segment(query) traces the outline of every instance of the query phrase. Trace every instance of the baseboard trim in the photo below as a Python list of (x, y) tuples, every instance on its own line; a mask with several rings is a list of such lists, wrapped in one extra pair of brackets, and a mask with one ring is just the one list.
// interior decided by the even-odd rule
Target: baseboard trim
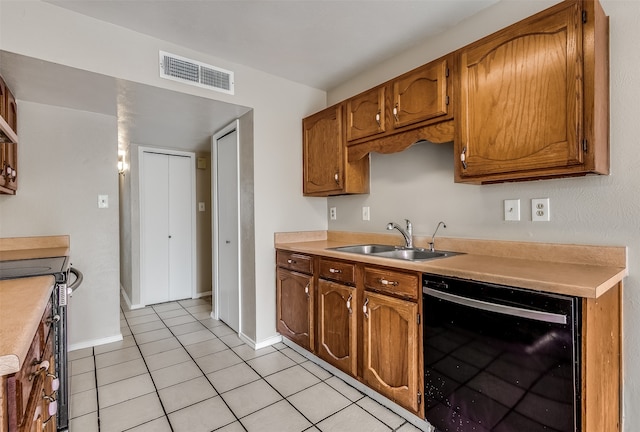
[(120, 334), (104, 338), (95, 339), (74, 344), (70, 344), (67, 351), (73, 351), (86, 348), (102, 345), (115, 342), (122, 341), (124, 336), (120, 332)]
[(199, 298), (210, 296), (212, 296), (212, 291), (208, 291), (204, 292), (196, 293), (197, 294), (193, 297), (194, 299)]
[(130, 299), (127, 294), (122, 285), (120, 285), (120, 290), (122, 298), (124, 299), (127, 306), (128, 310), (132, 310), (144, 308), (147, 305), (141, 304), (132, 304)]

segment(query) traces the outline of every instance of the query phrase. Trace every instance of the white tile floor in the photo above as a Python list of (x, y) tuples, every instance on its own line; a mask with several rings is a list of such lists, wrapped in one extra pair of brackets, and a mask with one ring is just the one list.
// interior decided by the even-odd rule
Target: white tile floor
[(246, 431), (250, 432), (347, 431), (419, 431), (413, 425), (294, 351), (283, 343), (256, 351), (242, 342), (234, 332), (223, 323), (210, 318), (210, 299), (195, 299), (162, 304), (120, 313), (124, 341), (70, 352), (71, 395), (70, 432), (112, 432), (127, 431), (172, 432)]

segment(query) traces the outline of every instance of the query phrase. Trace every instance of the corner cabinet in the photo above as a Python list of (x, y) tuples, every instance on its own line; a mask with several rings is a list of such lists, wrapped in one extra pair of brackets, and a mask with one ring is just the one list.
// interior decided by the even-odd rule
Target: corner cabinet
[(608, 19), (596, 1), (570, 0), (559, 4), (476, 42), (460, 50), (459, 93), (455, 147), (455, 180), (459, 182), (480, 183), (581, 175), (590, 173), (609, 174), (609, 160)]
[(369, 158), (364, 158), (350, 164), (347, 159), (346, 139), (344, 125), (344, 104), (338, 104), (303, 119), (303, 195), (308, 196), (324, 196), (369, 193)]

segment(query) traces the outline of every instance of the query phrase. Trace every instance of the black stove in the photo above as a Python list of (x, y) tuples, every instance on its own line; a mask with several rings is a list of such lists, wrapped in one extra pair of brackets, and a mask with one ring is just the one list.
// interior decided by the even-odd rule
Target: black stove
[(59, 257), (31, 258), (27, 259), (21, 259), (6, 261), (0, 261), (0, 280), (47, 275), (54, 275), (67, 272), (69, 265), (69, 256), (61, 256)]
[[(72, 293), (82, 282), (83, 276), (81, 272), (70, 266), (68, 256), (34, 258), (0, 261), (0, 280), (14, 279), (39, 276), (51, 275), (55, 276), (55, 286), (52, 295), (52, 316), (59, 315), (59, 320), (53, 324), (54, 350), (56, 369), (56, 374), (59, 379), (60, 387), (57, 392), (57, 428), (59, 432), (68, 431), (69, 417), (69, 391), (67, 326), (67, 302)], [(70, 273), (76, 278), (69, 284)]]

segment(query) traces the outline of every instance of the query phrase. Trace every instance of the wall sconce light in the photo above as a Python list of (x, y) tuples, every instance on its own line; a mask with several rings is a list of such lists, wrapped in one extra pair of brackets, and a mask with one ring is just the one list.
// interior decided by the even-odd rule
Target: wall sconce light
[(117, 165), (118, 169), (118, 173), (123, 176), (125, 175), (126, 163), (125, 165), (124, 157), (124, 153), (119, 153), (118, 157), (118, 161)]

